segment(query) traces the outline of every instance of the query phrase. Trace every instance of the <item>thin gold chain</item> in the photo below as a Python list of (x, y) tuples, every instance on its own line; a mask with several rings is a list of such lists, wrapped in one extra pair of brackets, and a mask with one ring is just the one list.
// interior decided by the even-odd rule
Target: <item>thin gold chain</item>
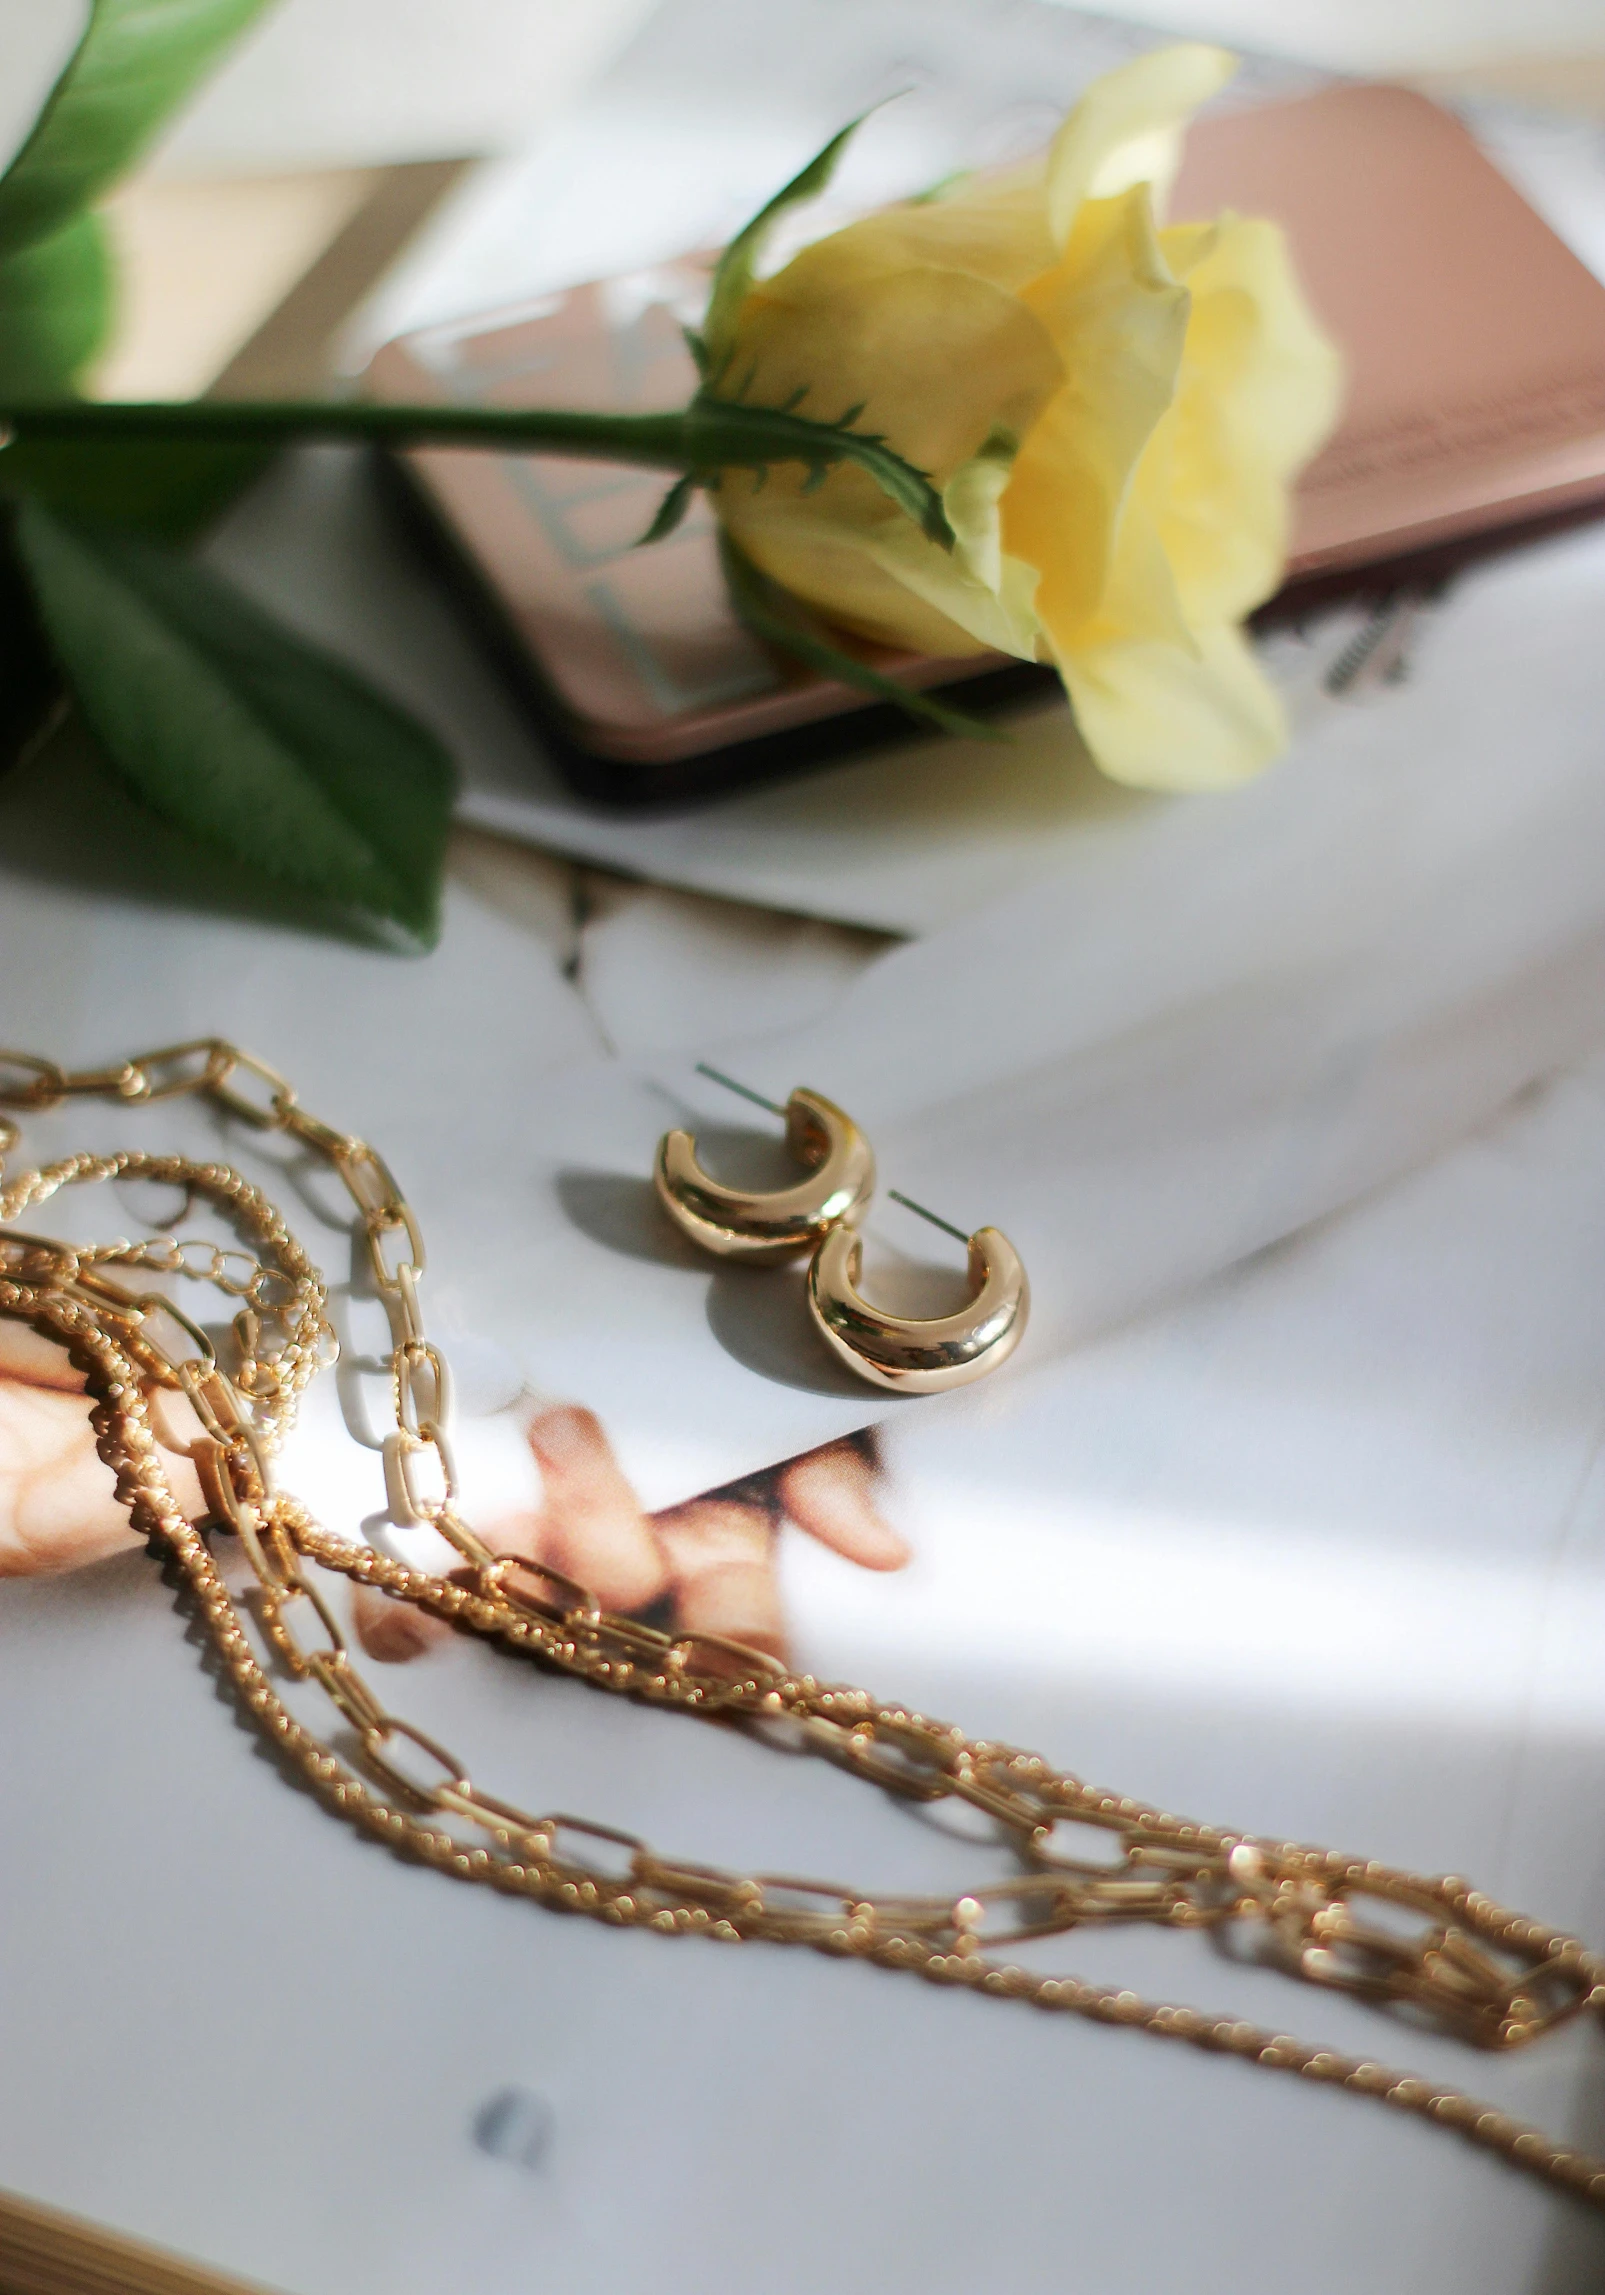
[[(785, 1668), (772, 1657), (715, 1633), (672, 1634), (605, 1610), (585, 1588), (538, 1563), (491, 1550), (459, 1513), (445, 1362), (426, 1335), (419, 1300), (427, 1263), (416, 1216), (376, 1151), (310, 1115), (277, 1072), (223, 1040), (205, 1039), (78, 1074), (31, 1055), (0, 1052), (0, 1104), (35, 1112), (87, 1093), (136, 1104), (194, 1092), (250, 1126), (286, 1133), (327, 1160), (353, 1197), (391, 1326), (394, 1425), (383, 1446), (391, 1515), (436, 1528), (462, 1557), (450, 1576), (430, 1575), (332, 1535), (276, 1479), (275, 1461), (307, 1384), (334, 1356), (324, 1280), (267, 1196), (229, 1165), (164, 1154), (71, 1155), (0, 1181), (0, 1310), (66, 1345), (87, 1373), (96, 1441), (135, 1529), (176, 1559), (244, 1706), (289, 1763), (347, 1820), (439, 1870), (624, 1927), (808, 1946), (1028, 2004), (1149, 2032), (1370, 2097), (1441, 2124), (1592, 2205), (1605, 2207), (1605, 2165), (1452, 2088), (1232, 2019), (1000, 1959), (1008, 1945), (1133, 1919), (1236, 1934), (1303, 1981), (1397, 2008), (1487, 2050), (1516, 2048), (1605, 2003), (1605, 1956), (1497, 1904), (1469, 1883), (1201, 1825), (1084, 1783), (1029, 1753)], [(905, 1799), (966, 1802), (995, 1823), (1019, 1870), (956, 1895), (872, 1897), (834, 1882), (724, 1870), (660, 1855), (632, 1834), (564, 1813), (533, 1814), (476, 1786), (459, 1758), (387, 1707), (356, 1667), (315, 1570), (339, 1573), (599, 1687), (781, 1738)], [(243, 1252), (167, 1237), (78, 1247), (12, 1224), (68, 1186), (122, 1178), (162, 1180), (209, 1200), (250, 1244)], [(152, 1419), (152, 1399), (163, 1390), (187, 1397), (204, 1429), (194, 1454), (208, 1511), (200, 1528), (175, 1503)], [(206, 1332), (162, 1293), (127, 1288), (111, 1270), (189, 1275), (239, 1300), (233, 1371), (225, 1371)], [(350, 1758), (308, 1730), (286, 1704), (268, 1668), (319, 1687), (334, 1709)], [(206, 1533), (235, 1533), (252, 1566), (258, 1643), (216, 1568)], [(1093, 1827), (1108, 1835), (1108, 1858), (1079, 1855), (1060, 1829)], [(0, 1158), (18, 1145), (17, 1124), (0, 1116)]]

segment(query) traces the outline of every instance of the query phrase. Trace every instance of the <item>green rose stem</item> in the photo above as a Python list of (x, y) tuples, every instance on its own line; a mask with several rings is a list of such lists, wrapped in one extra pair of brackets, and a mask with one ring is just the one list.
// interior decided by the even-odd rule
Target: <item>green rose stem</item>
[[(955, 540), (937, 487), (878, 436), (851, 428), (857, 409), (837, 423), (816, 421), (786, 409), (758, 407), (700, 394), (681, 410), (657, 413), (619, 413), (366, 402), (214, 401), (136, 403), (69, 401), (0, 407), (8, 441), (161, 442), (264, 445), (311, 439), (546, 452), (677, 472), (693, 483), (713, 483), (726, 468), (762, 472), (772, 464), (801, 463), (819, 478), (840, 462), (855, 462), (932, 540), (949, 549)], [(0, 452), (0, 493), (5, 490), (4, 454)]]

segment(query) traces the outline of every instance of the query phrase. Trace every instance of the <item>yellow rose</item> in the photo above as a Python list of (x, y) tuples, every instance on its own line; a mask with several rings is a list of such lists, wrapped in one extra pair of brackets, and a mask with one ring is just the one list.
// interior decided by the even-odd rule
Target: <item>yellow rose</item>
[(1186, 118), (1230, 76), (1232, 57), (1191, 43), (1146, 56), (1098, 81), (1069, 115), (1043, 161), (872, 215), (816, 243), (746, 294), (730, 318), (719, 361), (749, 404), (782, 405), (806, 392), (801, 411), (828, 418), (862, 402), (862, 422), (938, 483), (958, 544), (950, 553), (921, 533), (860, 467), (840, 464), (819, 485), (794, 466), (724, 478), (713, 498), (730, 539), (765, 573), (843, 629), (950, 658), (992, 649), (1057, 665), (1088, 748), (1107, 775), (1141, 786), (1184, 790), (1233, 784), (1261, 769), (1285, 742), (1282, 710), (1243, 640), (1242, 618), (1276, 588), (1284, 561), (1290, 480), (1331, 430), (1340, 394), (1339, 358), (1303, 303), (1278, 226), (1228, 215), (1211, 225), (1156, 226), (1154, 205), (1168, 187)]

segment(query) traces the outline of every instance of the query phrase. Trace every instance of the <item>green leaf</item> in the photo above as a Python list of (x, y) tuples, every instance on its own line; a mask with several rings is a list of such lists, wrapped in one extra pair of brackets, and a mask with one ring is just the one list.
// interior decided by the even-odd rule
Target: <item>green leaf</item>
[(268, 0), (93, 0), (85, 31), (53, 88), (31, 132), (0, 180), (0, 255), (52, 236), (111, 186), (244, 28), (262, 11)]
[(726, 247), (714, 271), (707, 311), (701, 332), (698, 365), (715, 380), (730, 353), (737, 311), (750, 290), (767, 243), (777, 225), (791, 208), (824, 192), (849, 141), (870, 113), (866, 111), (848, 123), (765, 205)]
[(265, 878), (342, 911), (387, 921), (426, 946), (437, 937), (442, 861), (454, 781), (451, 763), (434, 737), (333, 659), (299, 642), (205, 568), (132, 535), (77, 522), (30, 502), (17, 514), (16, 539), (46, 631), (82, 714), (120, 774), (152, 809)]
[(62, 678), (52, 657), (27, 583), (7, 531), (0, 525), (0, 774), (13, 764), (43, 730), (62, 702)]
[(688, 473), (675, 481), (662, 498), (652, 520), (639, 538), (638, 546), (645, 546), (666, 538), (678, 528), (689, 509), (697, 484), (696, 478)]
[(20, 437), (0, 453), (0, 500), (38, 499), (68, 514), (135, 529), (165, 542), (184, 542), (201, 533), (269, 463), (276, 448), (251, 441), (166, 440), (141, 442), (90, 435), (80, 440)]
[(94, 216), (80, 212), (49, 235), (0, 254), (0, 393), (19, 398), (53, 398), (70, 392), (83, 368), (103, 346), (113, 312), (112, 264), (101, 226)]
[(1006, 738), (995, 725), (938, 701), (888, 676), (831, 642), (796, 599), (762, 573), (723, 533), (719, 544), (727, 584), (738, 618), (755, 635), (813, 669), (903, 710), (910, 718), (937, 730), (995, 742)]

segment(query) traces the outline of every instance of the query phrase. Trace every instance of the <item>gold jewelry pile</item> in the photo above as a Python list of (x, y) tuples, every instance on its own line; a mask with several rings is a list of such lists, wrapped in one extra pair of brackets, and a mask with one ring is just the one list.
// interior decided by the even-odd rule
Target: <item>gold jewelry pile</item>
[[(1355, 2092), (1434, 2120), (1590, 2203), (1605, 2206), (1605, 2167), (1455, 2090), (1243, 2023), (1014, 1964), (1000, 1950), (1087, 1924), (1139, 1920), (1236, 1933), (1305, 1981), (1399, 2007), (1485, 2049), (1512, 2049), (1605, 2002), (1605, 1957), (1495, 1904), (1467, 1883), (1204, 1827), (1082, 1783), (1011, 1745), (980, 1740), (849, 1687), (825, 1685), (716, 1634), (671, 1635), (603, 1610), (584, 1588), (524, 1559), (494, 1554), (460, 1516), (445, 1418), (446, 1372), (418, 1311), (426, 1255), (415, 1217), (378, 1153), (305, 1112), (285, 1079), (232, 1044), (206, 1039), (79, 1074), (27, 1054), (0, 1053), (0, 1104), (38, 1112), (85, 1093), (137, 1104), (195, 1092), (245, 1124), (290, 1135), (328, 1161), (356, 1203), (393, 1328), (394, 1429), (384, 1447), (392, 1513), (435, 1526), (463, 1557), (451, 1577), (431, 1576), (329, 1535), (275, 1479), (274, 1461), (307, 1383), (333, 1359), (325, 1283), (271, 1202), (229, 1165), (170, 1155), (78, 1153), (0, 1183), (0, 1311), (59, 1341), (87, 1375), (98, 1445), (136, 1530), (178, 1563), (244, 1706), (282, 1754), (341, 1816), (441, 1871), (612, 1923), (726, 1940), (803, 1944), (992, 1995), (1143, 2030)], [(904, 1799), (965, 1801), (995, 1821), (1022, 1870), (960, 1895), (870, 1899), (831, 1883), (721, 1871), (659, 1856), (635, 1837), (572, 1815), (532, 1815), (476, 1787), (459, 1759), (386, 1707), (360, 1673), (306, 1563), (339, 1572), (605, 1689), (777, 1735)], [(172, 1239), (78, 1247), (11, 1226), (66, 1186), (125, 1177), (176, 1184), (220, 1208), (251, 1248), (240, 1254)], [(350, 1750), (344, 1755), (309, 1732), (286, 1706), (214, 1563), (207, 1537), (233, 1531), (249, 1557), (268, 1663), (326, 1693)], [(163, 1296), (123, 1287), (108, 1268), (191, 1275), (239, 1299), (236, 1363), (225, 1372), (207, 1334)], [(206, 1432), (194, 1451), (211, 1519), (200, 1529), (175, 1505), (152, 1424), (152, 1400), (164, 1391), (188, 1398)], [(1066, 1823), (1108, 1832), (1110, 1862), (1063, 1854)], [(1413, 1936), (1366, 1914), (1368, 1901), (1420, 1916)], [(0, 1117), (0, 1157), (18, 1146), (18, 1126)]]

